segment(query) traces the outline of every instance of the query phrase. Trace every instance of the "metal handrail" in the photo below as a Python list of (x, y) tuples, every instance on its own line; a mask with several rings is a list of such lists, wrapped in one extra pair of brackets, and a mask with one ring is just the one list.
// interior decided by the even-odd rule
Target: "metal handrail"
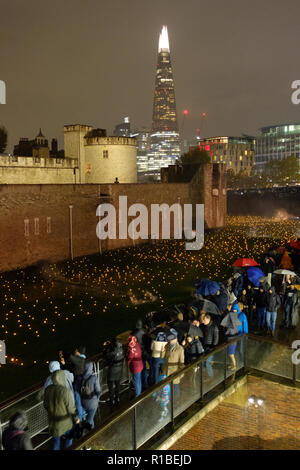
[(80, 447), (84, 443), (90, 441), (97, 434), (102, 433), (113, 424), (118, 421), (127, 414), (136, 409), (137, 405), (141, 404), (155, 393), (168, 384), (172, 385), (173, 381), (193, 369), (200, 364), (203, 364), (207, 359), (209, 357), (227, 349), (229, 345), (240, 341), (248, 335), (239, 335), (213, 349), (208, 353), (204, 355), (182, 368), (178, 371), (170, 375), (165, 379), (154, 385), (149, 387), (138, 397), (134, 399), (119, 410), (115, 412), (101, 425), (89, 433), (89, 435), (77, 441), (75, 445), (70, 448), (71, 449)]
[[(209, 356), (228, 349), (229, 344), (238, 343), (244, 339), (250, 339), (262, 343), (268, 343), (278, 345), (284, 347), (288, 350), (293, 349), (286, 344), (273, 338), (260, 337), (250, 333), (246, 335), (236, 336), (218, 346), (189, 364), (184, 366), (180, 369), (162, 381), (148, 388), (138, 397), (125, 404), (122, 408), (116, 411), (102, 424), (91, 432), (88, 436), (76, 442), (75, 446), (78, 448), (81, 444), (92, 440), (95, 435), (101, 434), (112, 425), (120, 420), (124, 416), (136, 410), (137, 406), (143, 403), (156, 392), (168, 384), (172, 385), (175, 380), (195, 368), (200, 366), (200, 375), (202, 378), (202, 373), (203, 365)], [(38, 391), (42, 388), (43, 382), (40, 383), (12, 397), (8, 400), (0, 405), (0, 438), (1, 436), (1, 431), (7, 423), (1, 422), (1, 412), (14, 405)], [(103, 352), (89, 358), (88, 360), (96, 363), (96, 372), (99, 377), (102, 370), (105, 368), (106, 364), (103, 362), (104, 367), (102, 369)], [(28, 412), (34, 408), (41, 405), (42, 401), (31, 405), (26, 411)], [(35, 432), (35, 436), (47, 428), (41, 426), (39, 432)], [(244, 367), (247, 367), (246, 360), (247, 354), (244, 354)], [(226, 378), (226, 368), (224, 364), (224, 386)], [(293, 375), (296, 381), (296, 371), (294, 366)], [(247, 351), (247, 345), (245, 340), (244, 352)], [(200, 396), (203, 397), (203, 391), (201, 387)], [(201, 380), (200, 387), (204, 386)]]

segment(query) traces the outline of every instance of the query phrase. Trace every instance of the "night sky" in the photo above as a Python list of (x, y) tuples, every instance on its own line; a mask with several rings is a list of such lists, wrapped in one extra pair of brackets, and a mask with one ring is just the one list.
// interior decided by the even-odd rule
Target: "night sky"
[(291, 103), (291, 82), (300, 78), (299, 46), (300, 42), (300, 0), (168, 0), (164, 1), (150, 0), (0, 0), (0, 79), (7, 83), (7, 105), (0, 105), (0, 123), (8, 128), (10, 152), (20, 137), (34, 138), (41, 126), (47, 138), (58, 137), (61, 145), (63, 124), (81, 123), (106, 128), (111, 134), (115, 125), (128, 115), (134, 128), (151, 125), (155, 72), (159, 34), (163, 24), (168, 26), (179, 122), (181, 127), (183, 109), (188, 108), (189, 114), (184, 125), (184, 137), (190, 138), (201, 125), (201, 113), (206, 112), (208, 116), (201, 133), (207, 136), (248, 134), (257, 135), (261, 126), (287, 122), (300, 122), (300, 107)]

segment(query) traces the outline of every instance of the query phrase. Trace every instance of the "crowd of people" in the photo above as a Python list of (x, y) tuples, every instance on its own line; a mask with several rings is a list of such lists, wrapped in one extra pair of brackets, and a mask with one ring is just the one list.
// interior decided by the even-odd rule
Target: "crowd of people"
[[(164, 318), (153, 313), (147, 315), (144, 321), (138, 320), (125, 345), (117, 338), (105, 344), (104, 355), (107, 365), (107, 382), (109, 399), (103, 401), (113, 409), (120, 405), (121, 380), (123, 375), (123, 364), (126, 359), (131, 375), (134, 397), (138, 397), (144, 390), (183, 368), (203, 355), (213, 352), (218, 345), (230, 340), (228, 346), (229, 368), (235, 371), (237, 342), (231, 340), (252, 331), (273, 336), (277, 325), (277, 311), (282, 308), (284, 320), (280, 326), (284, 328), (295, 328), (299, 320), (300, 293), (297, 288), (297, 273), (277, 275), (273, 273), (278, 268), (299, 270), (299, 256), (292, 258), (286, 250), (264, 253), (259, 261), (262, 275), (255, 284), (248, 270), (242, 267), (236, 268), (231, 277), (222, 283), (204, 279), (195, 283), (196, 291), (184, 304), (177, 306)], [(60, 450), (63, 438), (65, 448), (71, 447), (73, 438), (78, 438), (93, 429), (95, 414), (99, 405), (101, 393), (99, 381), (93, 370), (93, 362), (87, 360), (85, 347), (81, 346), (67, 356), (60, 350), (58, 359), (49, 363), (49, 375), (40, 394), (48, 415), (49, 432), (53, 439), (53, 450)], [(27, 432), (26, 414), (18, 411), (11, 419), (8, 428), (4, 431), (2, 442), (5, 449), (32, 449), (32, 444)], [(170, 397), (170, 385), (166, 384), (154, 395), (161, 407), (160, 421), (166, 416)], [(208, 381), (213, 378), (213, 353), (205, 358), (205, 373)], [(178, 399), (181, 393), (181, 376), (174, 378), (174, 394)]]

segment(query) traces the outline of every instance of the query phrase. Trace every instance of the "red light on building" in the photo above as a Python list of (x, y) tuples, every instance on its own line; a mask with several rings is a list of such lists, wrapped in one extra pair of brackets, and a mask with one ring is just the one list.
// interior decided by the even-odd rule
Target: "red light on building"
[(204, 111), (202, 114), (202, 117), (206, 117), (206, 113)]
[(184, 115), (187, 115), (188, 114), (188, 110), (185, 109), (183, 112)]

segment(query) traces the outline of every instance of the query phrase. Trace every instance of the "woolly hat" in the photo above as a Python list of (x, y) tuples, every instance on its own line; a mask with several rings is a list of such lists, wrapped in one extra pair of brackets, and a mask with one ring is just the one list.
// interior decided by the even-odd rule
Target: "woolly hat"
[(170, 341), (171, 341), (177, 338), (178, 334), (176, 330), (172, 328), (170, 329), (170, 333), (167, 337), (167, 340)]

